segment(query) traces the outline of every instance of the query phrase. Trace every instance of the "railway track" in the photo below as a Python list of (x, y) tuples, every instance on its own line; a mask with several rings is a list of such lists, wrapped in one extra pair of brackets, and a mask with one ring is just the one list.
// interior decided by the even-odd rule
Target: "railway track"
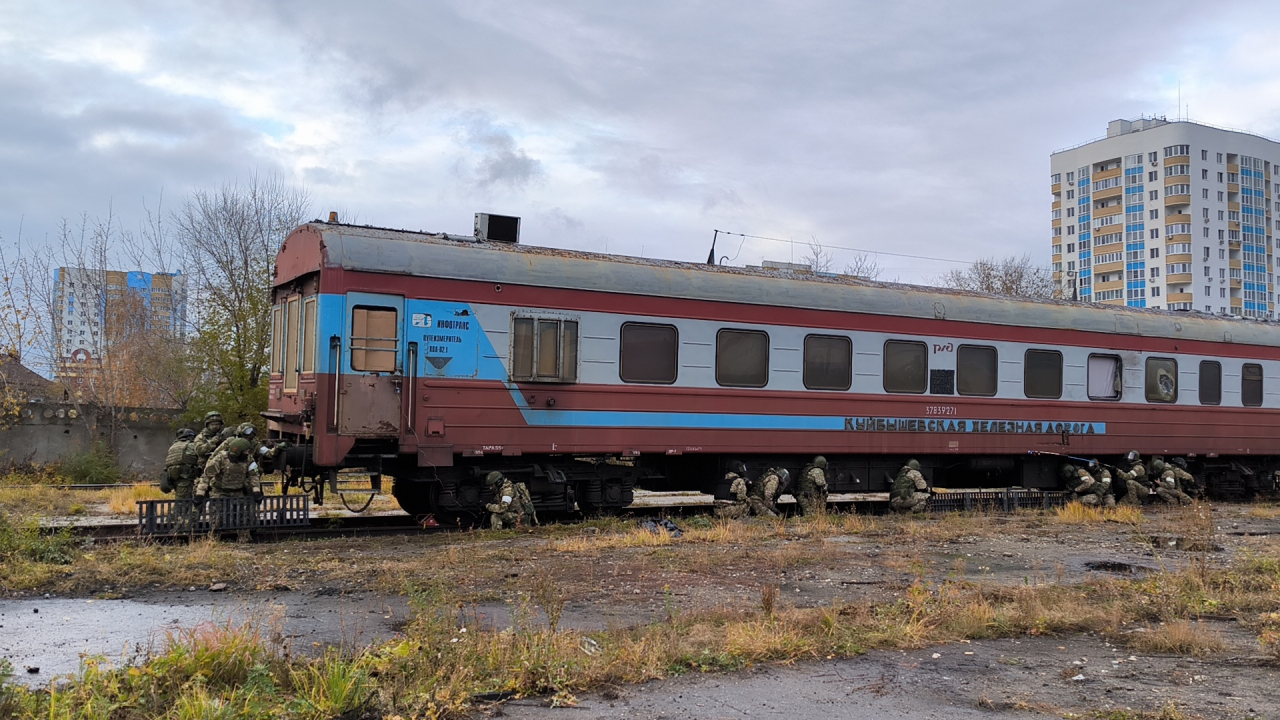
[[(480, 518), (466, 517), (457, 522), (440, 521), (430, 516), (416, 518), (402, 513), (366, 515), (321, 515), (302, 509), (305, 519), (298, 517), (288, 525), (261, 524), (250, 528), (251, 539), (256, 542), (423, 534), (445, 532), (463, 532), (479, 528)], [(1032, 508), (1050, 508), (1066, 501), (1066, 493), (1047, 493), (988, 490), (944, 493), (938, 496), (933, 509), (938, 512), (969, 510), (988, 510), (1000, 512)], [(157, 541), (179, 541), (209, 535), (208, 529), (191, 532), (174, 532), (155, 522), (155, 516), (139, 511), (139, 522), (119, 522), (95, 524), (71, 524), (47, 528), (53, 530), (68, 528), (77, 536), (105, 541), (144, 538)], [(639, 520), (649, 518), (678, 517), (707, 512), (714, 508), (710, 496), (671, 495), (655, 494), (619, 511), (618, 516)], [(883, 494), (831, 496), (832, 508), (864, 514), (882, 514), (888, 511), (887, 497)], [(548, 522), (572, 522), (582, 519), (580, 514), (543, 517)], [(236, 537), (238, 530), (230, 528), (218, 534), (224, 537)], [(779, 506), (788, 513), (793, 505), (785, 500)], [(146, 501), (153, 504), (173, 501)]]

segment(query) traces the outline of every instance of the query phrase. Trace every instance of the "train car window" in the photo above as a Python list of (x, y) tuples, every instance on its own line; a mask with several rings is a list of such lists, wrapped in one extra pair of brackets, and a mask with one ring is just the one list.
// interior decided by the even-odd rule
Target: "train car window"
[(928, 368), (927, 347), (924, 343), (907, 341), (887, 340), (884, 347), (884, 358), (883, 387), (886, 392), (901, 393), (925, 393), (928, 382)]
[(578, 321), (544, 318), (517, 317), (513, 319), (511, 358), (511, 376), (513, 380), (544, 382), (576, 382), (578, 359)]
[(283, 364), (282, 343), (283, 333), (283, 310), (282, 305), (276, 304), (272, 310), (272, 334), (271, 357), (271, 373), (278, 374), (282, 372)]
[(301, 363), (301, 373), (315, 373), (317, 306), (317, 300), (314, 296), (304, 300), (303, 308)]
[(956, 387), (958, 394), (970, 396), (993, 396), (997, 393), (998, 381), (998, 354), (995, 347), (962, 345), (957, 348)]
[(1118, 356), (1108, 355), (1091, 354), (1088, 359), (1087, 371), (1088, 375), (1087, 393), (1089, 398), (1095, 400), (1119, 400), (1122, 395), (1123, 384), (1122, 377), (1122, 361)]
[(564, 320), (561, 324), (561, 366), (558, 380), (562, 382), (576, 382), (578, 365), (578, 321)]
[(551, 379), (558, 378), (559, 374), (561, 351), (559, 339), (559, 323), (554, 320), (539, 320), (537, 342), (535, 355), (536, 359), (536, 376), (540, 379)]
[(717, 334), (716, 367), (716, 380), (719, 385), (729, 387), (766, 387), (768, 379), (769, 359), (769, 337), (765, 332), (722, 329)]
[(1152, 357), (1146, 359), (1145, 368), (1145, 392), (1147, 401), (1157, 403), (1172, 403), (1177, 401), (1178, 391), (1178, 373), (1176, 360), (1169, 358), (1160, 358)]
[(643, 323), (624, 323), (621, 328), (619, 374), (623, 382), (640, 383), (671, 384), (677, 380), (678, 332), (675, 326)]
[(1029, 398), (1057, 399), (1062, 396), (1062, 355), (1059, 351), (1037, 350), (1027, 350), (1024, 357), (1024, 395)]
[(289, 391), (297, 389), (299, 373), (298, 354), (300, 334), (300, 311), (301, 303), (299, 297), (295, 296), (287, 300), (286, 307), (284, 362), (284, 390)]
[(847, 390), (851, 387), (852, 369), (852, 344), (850, 339), (846, 337), (814, 335), (807, 335), (804, 344), (804, 358), (803, 381), (805, 387), (809, 389), (828, 390)]
[(1219, 405), (1221, 401), (1221, 384), (1222, 374), (1221, 363), (1214, 361), (1202, 361), (1199, 366), (1199, 402), (1204, 405)]
[(1263, 405), (1263, 375), (1262, 366), (1258, 364), (1247, 363), (1242, 366), (1242, 380), (1241, 397), (1242, 405), (1255, 407)]
[(527, 380), (533, 378), (534, 319), (530, 318), (515, 318), (513, 322), (513, 335), (511, 372), (513, 379)]
[(396, 365), (396, 357), (398, 341), (398, 311), (392, 308), (384, 308), (357, 306), (352, 311), (351, 354), (351, 366), (354, 371), (375, 372), (394, 372)]

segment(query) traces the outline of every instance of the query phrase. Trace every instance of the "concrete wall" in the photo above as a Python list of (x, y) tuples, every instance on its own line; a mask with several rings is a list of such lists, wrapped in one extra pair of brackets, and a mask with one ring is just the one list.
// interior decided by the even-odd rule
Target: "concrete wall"
[[(71, 404), (29, 403), (23, 410), (16, 425), (0, 432), (0, 464), (15, 463), (48, 463), (57, 461), (70, 454), (87, 451), (96, 439), (106, 443), (109, 433), (104, 420), (101, 424), (94, 409), (82, 406), (83, 415)], [(157, 478), (163, 469), (167, 450), (174, 437), (174, 423), (178, 414), (175, 410), (133, 409), (124, 411), (121, 428), (118, 432), (114, 449), (120, 467), (123, 472)]]

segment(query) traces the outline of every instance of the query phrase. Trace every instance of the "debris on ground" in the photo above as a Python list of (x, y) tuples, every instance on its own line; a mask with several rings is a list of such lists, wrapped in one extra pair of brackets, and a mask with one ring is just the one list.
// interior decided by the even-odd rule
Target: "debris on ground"
[(681, 529), (673, 522), (669, 519), (663, 519), (656, 521), (649, 519), (645, 520), (640, 523), (640, 527), (654, 533), (667, 532), (672, 538), (677, 538), (682, 537), (683, 533)]

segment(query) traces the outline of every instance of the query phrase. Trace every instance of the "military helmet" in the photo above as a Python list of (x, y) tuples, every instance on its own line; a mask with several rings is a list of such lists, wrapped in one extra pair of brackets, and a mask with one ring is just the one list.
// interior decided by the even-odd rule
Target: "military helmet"
[(914, 458), (907, 461), (907, 467), (913, 470), (918, 471), (920, 470), (920, 465), (918, 461)]
[(1060, 471), (1064, 478), (1069, 478), (1077, 475), (1077, 471), (1076, 467), (1068, 463), (1064, 463), (1061, 467)]
[(784, 468), (779, 468), (777, 471), (781, 483), (785, 485), (785, 484), (789, 479), (789, 471)]
[(229, 455), (237, 457), (241, 456), (248, 452), (252, 446), (248, 439), (238, 437), (231, 440), (228, 445), (228, 451)]
[(1166, 465), (1163, 461), (1159, 459), (1154, 459), (1150, 464), (1152, 471), (1157, 474), (1162, 473), (1166, 469)]
[(236, 435), (239, 437), (248, 438), (252, 438), (256, 432), (255, 426), (252, 423), (246, 422), (239, 425), (236, 430)]
[(729, 470), (741, 476), (746, 476), (747, 471), (745, 463), (739, 460), (734, 460), (729, 463)]
[(1188, 465), (1186, 459), (1181, 457), (1174, 457), (1170, 462), (1181, 469), (1186, 470)]
[(488, 486), (492, 486), (497, 484), (503, 480), (503, 474), (497, 471), (493, 471), (488, 473), (485, 479), (485, 484)]
[(223, 415), (218, 411), (208, 411), (204, 417), (204, 423), (207, 427), (214, 419), (220, 423), (223, 422)]
[(190, 440), (196, 436), (195, 431), (189, 428), (182, 428), (177, 431), (176, 436), (178, 440)]
[(827, 466), (827, 460), (822, 456), (816, 456), (814, 459), (812, 464), (816, 467), (825, 469)]
[(1125, 458), (1127, 462), (1132, 463), (1136, 463), (1140, 461), (1140, 454), (1135, 450), (1131, 450), (1126, 454)]

